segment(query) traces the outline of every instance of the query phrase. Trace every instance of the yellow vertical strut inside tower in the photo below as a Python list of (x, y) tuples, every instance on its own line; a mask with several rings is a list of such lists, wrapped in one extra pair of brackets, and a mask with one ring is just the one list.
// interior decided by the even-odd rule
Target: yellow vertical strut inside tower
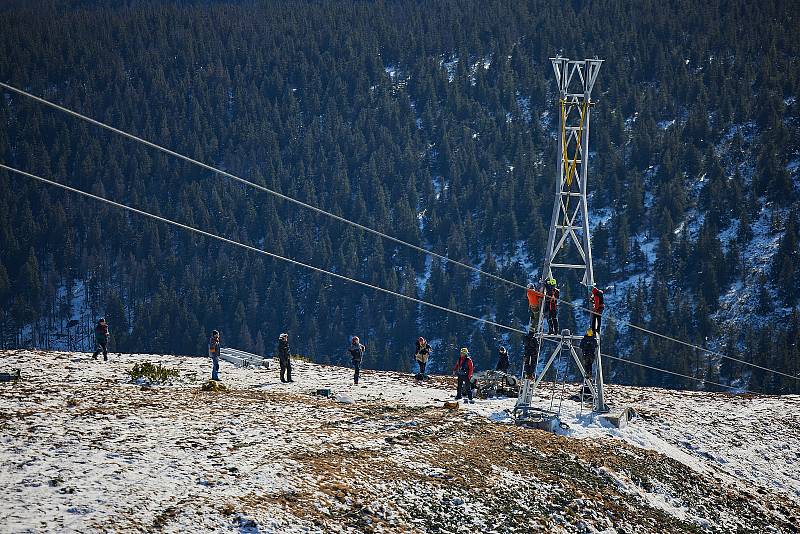
[[(566, 103), (564, 99), (560, 99), (561, 111), (561, 122), (562, 130), (561, 134), (562, 142), (562, 154), (564, 167), (567, 172), (565, 179), (568, 194), (572, 192), (571, 186), (576, 169), (578, 154), (581, 149), (582, 136), (585, 118), (587, 113), (588, 105), (587, 101), (584, 102), (580, 111), (580, 117), (576, 144), (573, 158), (571, 163), (567, 154), (568, 142), (566, 126)], [(566, 227), (571, 225), (569, 218), (569, 207), (571, 195), (568, 195), (565, 204), (563, 229), (562, 230), (562, 235), (567, 231)], [(565, 243), (562, 243), (561, 248), (563, 248)], [(582, 160), (584, 166), (586, 162)]]

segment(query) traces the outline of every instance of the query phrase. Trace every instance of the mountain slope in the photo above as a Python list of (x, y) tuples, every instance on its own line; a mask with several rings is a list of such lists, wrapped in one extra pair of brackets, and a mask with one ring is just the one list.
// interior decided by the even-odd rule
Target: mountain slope
[[(571, 429), (562, 436), (518, 428), (507, 422), (512, 399), (480, 400), (457, 411), (443, 410), (442, 401), (452, 397), (452, 378), (438, 377), (421, 385), (399, 373), (366, 371), (359, 387), (352, 386), (349, 369), (297, 362), (294, 384), (280, 384), (273, 370), (237, 369), (223, 361), (221, 375), (231, 391), (211, 393), (198, 390), (210, 367), (205, 359), (168, 356), (114, 355), (108, 364), (93, 362), (86, 354), (16, 351), (1, 353), (3, 365), (23, 368), (23, 380), (0, 386), (0, 412), (4, 429), (0, 454), (0, 488), (6, 497), (0, 516), (0, 530), (18, 532), (55, 530), (195, 530), (265, 532), (466, 532), (469, 528), (485, 532), (590, 532), (624, 530), (628, 532), (792, 532), (800, 517), (800, 484), (796, 479), (800, 398), (702, 394), (616, 386), (609, 388), (610, 400), (633, 406), (640, 415), (624, 430), (603, 428), (576, 414), (576, 405), (564, 400), (563, 414)], [(125, 370), (142, 361), (159, 362), (180, 372), (171, 385), (146, 387), (130, 383)], [(321, 387), (332, 388), (338, 401), (309, 394)]]

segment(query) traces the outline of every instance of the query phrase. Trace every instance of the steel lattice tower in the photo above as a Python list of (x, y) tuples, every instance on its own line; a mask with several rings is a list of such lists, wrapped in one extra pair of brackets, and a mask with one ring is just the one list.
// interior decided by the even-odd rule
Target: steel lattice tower
[[(575, 269), (583, 271), (582, 284), (589, 288), (594, 284), (589, 228), (587, 194), (589, 130), (592, 103), (591, 92), (603, 60), (570, 60), (566, 58), (551, 58), (558, 84), (559, 94), (560, 129), (555, 197), (543, 273), (545, 277), (551, 276), (554, 270)], [(570, 263), (558, 260), (572, 250), (577, 251), (577, 261)]]
[[(556, 167), (557, 171), (554, 204), (542, 273), (543, 279), (553, 277), (560, 281), (559, 272), (574, 270), (582, 271), (582, 283), (588, 291), (594, 283), (589, 226), (587, 192), (590, 117), (592, 108), (591, 93), (602, 63), (599, 59), (574, 60), (559, 57), (551, 59), (558, 86), (559, 133)], [(531, 408), (532, 394), (557, 356), (563, 351), (571, 354), (584, 378), (584, 382), (593, 394), (593, 411), (598, 412), (606, 411), (603, 387), (602, 365), (599, 346), (594, 366), (595, 377), (588, 376), (572, 344), (583, 337), (564, 330), (556, 334), (548, 334), (544, 327), (544, 302), (537, 324), (530, 327), (536, 331), (540, 353), (555, 340), (558, 344), (534, 382), (525, 379), (517, 404), (525, 409)]]

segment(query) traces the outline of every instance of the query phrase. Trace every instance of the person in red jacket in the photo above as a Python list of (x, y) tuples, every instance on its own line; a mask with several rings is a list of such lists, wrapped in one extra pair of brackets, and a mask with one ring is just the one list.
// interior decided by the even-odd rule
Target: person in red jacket
[(603, 291), (593, 285), (589, 299), (590, 309), (590, 329), (597, 333), (600, 333), (601, 320), (605, 305), (604, 304), (604, 296)]
[(472, 378), (474, 368), (473, 363), (467, 348), (461, 348), (459, 358), (453, 369), (453, 373), (457, 374), (458, 380), (456, 400), (462, 399), (462, 393), (465, 389), (469, 402), (474, 403), (472, 396), (471, 380)]
[(548, 334), (559, 334), (558, 316), (557, 313), (560, 293), (555, 278), (550, 277), (546, 280), (545, 297), (545, 306), (547, 311), (548, 325)]

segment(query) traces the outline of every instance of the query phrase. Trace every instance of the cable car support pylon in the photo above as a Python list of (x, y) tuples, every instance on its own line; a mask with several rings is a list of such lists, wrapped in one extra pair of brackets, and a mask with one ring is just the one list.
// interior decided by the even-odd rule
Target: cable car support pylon
[[(596, 59), (575, 60), (557, 57), (551, 59), (558, 87), (559, 134), (556, 166), (557, 170), (554, 204), (541, 278), (568, 279), (556, 275), (570, 271), (580, 271), (581, 283), (588, 292), (594, 284), (588, 212), (587, 189), (589, 154), (589, 131), (592, 106), (591, 94), (603, 60)], [(534, 392), (554, 362), (571, 356), (584, 380), (584, 390), (591, 392), (592, 412), (599, 414), (608, 411), (604, 395), (602, 367), (599, 344), (599, 332), (595, 334), (598, 342), (593, 377), (587, 372), (573, 345), (584, 337), (566, 330), (550, 333), (544, 328), (547, 299), (542, 300), (538, 321), (529, 327), (536, 332), (538, 352), (553, 350), (543, 368), (538, 372), (539, 357), (537, 357), (535, 378), (523, 378), (522, 385), (514, 412), (518, 422), (553, 431), (560, 422), (558, 413), (538, 408), (533, 403)]]

